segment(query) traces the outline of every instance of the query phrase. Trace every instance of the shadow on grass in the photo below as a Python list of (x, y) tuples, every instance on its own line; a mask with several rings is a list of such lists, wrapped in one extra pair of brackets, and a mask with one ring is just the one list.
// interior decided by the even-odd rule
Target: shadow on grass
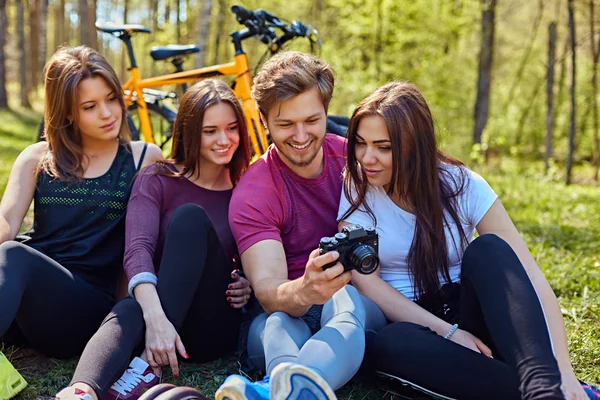
[(31, 145), (37, 141), (37, 129), (33, 129), (27, 132), (21, 133), (14, 132), (13, 130), (8, 130), (0, 128), (0, 141), (3, 141), (5, 139), (13, 139), (17, 141), (30, 141)]
[[(57, 360), (46, 357), (34, 350), (11, 346), (3, 350), (6, 356), (29, 383), (28, 387), (15, 398), (15, 400), (35, 399), (40, 400), (52, 399), (56, 392), (68, 385), (76, 367), (77, 359), (63, 360)], [(201, 364), (182, 362), (180, 366), (180, 375), (179, 379), (174, 379), (167, 368), (161, 381), (167, 383), (190, 386), (198, 389), (204, 393), (207, 397), (212, 398), (216, 390), (229, 374), (239, 374), (239, 364), (234, 356), (218, 359), (212, 362)], [(359, 375), (335, 393), (339, 399), (384, 400), (426, 400), (430, 397), (391, 381), (375, 379), (373, 376)], [(248, 377), (255, 380), (262, 379), (260, 375)]]
[(42, 116), (33, 110), (29, 109), (28, 110), (24, 109), (14, 110), (10, 109), (1, 111), (6, 115), (10, 115), (22, 123), (29, 125), (39, 125), (41, 121)]

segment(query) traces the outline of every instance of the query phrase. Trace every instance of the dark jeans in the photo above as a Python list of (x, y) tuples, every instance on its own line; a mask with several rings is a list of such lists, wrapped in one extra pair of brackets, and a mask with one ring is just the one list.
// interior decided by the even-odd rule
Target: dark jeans
[(493, 352), (492, 359), (445, 339), (428, 328), (407, 322), (397, 322), (386, 326), (376, 335), (370, 335), (367, 344), (367, 359), (369, 365), (379, 371), (405, 380), (439, 394), (457, 399), (565, 399), (561, 389), (561, 377), (553, 352), (547, 326), (541, 305), (533, 286), (516, 254), (506, 242), (494, 235), (481, 235), (467, 247), (462, 261), (459, 318), (459, 326), (482, 340)]
[[(179, 333), (188, 353), (194, 362), (205, 362), (234, 351), (242, 316), (241, 311), (230, 307), (225, 293), (231, 280), (231, 264), (226, 258), (214, 228), (204, 209), (196, 205), (186, 204), (177, 209), (170, 221), (158, 276), (157, 290), (164, 312)], [(135, 299), (128, 297), (117, 303), (86, 347), (75, 372), (72, 382), (83, 382), (89, 384), (101, 399), (115, 381), (119, 379), (127, 367), (133, 354), (144, 349), (145, 326), (141, 308)]]
[(10, 343), (31, 345), (46, 355), (57, 358), (69, 358), (80, 354), (89, 339), (99, 327), (101, 322), (114, 304), (113, 299), (75, 275), (55, 261), (33, 248), (15, 241), (8, 241), (0, 245), (0, 338)]

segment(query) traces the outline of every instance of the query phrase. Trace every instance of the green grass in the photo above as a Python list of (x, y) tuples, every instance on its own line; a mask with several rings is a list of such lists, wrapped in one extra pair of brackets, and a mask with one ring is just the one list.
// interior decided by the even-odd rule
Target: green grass
[(29, 110), (9, 111), (2, 110), (0, 113), (0, 192), (4, 193), (5, 188), (12, 165), (20, 152), (28, 145), (33, 143), (37, 134), (37, 130), (42, 118), (40, 114)]
[[(561, 176), (543, 174), (538, 164), (530, 165), (527, 169), (515, 168), (512, 161), (508, 159), (500, 165), (478, 169), (496, 190), (557, 295), (561, 304), (567, 327), (570, 348), (574, 367), (580, 378), (592, 383), (600, 384), (600, 186), (567, 186), (553, 179)], [(28, 380), (29, 385), (19, 399), (49, 398), (68, 383), (77, 360), (61, 361), (46, 358), (32, 351), (12, 348), (3, 350)], [(40, 116), (34, 113), (20, 112), (0, 112), (0, 187), (3, 193), (11, 165), (19, 152), (33, 141)], [(238, 367), (233, 357), (202, 365), (184, 364), (181, 376), (176, 382), (168, 374), (165, 380), (181, 385), (186, 384), (199, 388), (206, 394), (212, 394), (227, 375), (238, 372)], [(385, 382), (355, 380), (337, 392), (340, 399), (392, 399), (419, 398), (416, 393), (391, 391)]]

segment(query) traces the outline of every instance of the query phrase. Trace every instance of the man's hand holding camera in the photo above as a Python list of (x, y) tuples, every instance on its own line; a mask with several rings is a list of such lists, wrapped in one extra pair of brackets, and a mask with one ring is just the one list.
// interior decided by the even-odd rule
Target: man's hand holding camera
[[(343, 265), (337, 261), (339, 257), (339, 253), (335, 250), (322, 255), (318, 248), (310, 254), (302, 280), (301, 288), (298, 294), (303, 304), (307, 305), (322, 304), (326, 302), (340, 289), (350, 282), (352, 276), (350, 271), (344, 271)], [(334, 262), (333, 266), (324, 270), (323, 267)]]
[(323, 304), (329, 300), (334, 294), (351, 280), (351, 271), (355, 270), (362, 274), (371, 274), (376, 270), (379, 264), (378, 252), (378, 235), (373, 227), (364, 228), (356, 224), (347, 226), (333, 237), (325, 237), (320, 240), (319, 248), (311, 253), (302, 281), (301, 291), (299, 295), (304, 305)]

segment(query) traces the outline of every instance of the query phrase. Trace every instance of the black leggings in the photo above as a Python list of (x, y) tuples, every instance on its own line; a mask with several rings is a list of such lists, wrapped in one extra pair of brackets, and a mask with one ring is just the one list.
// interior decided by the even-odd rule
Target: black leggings
[(15, 344), (29, 344), (48, 356), (59, 358), (69, 358), (80, 354), (88, 340), (92, 336), (114, 304), (114, 299), (92, 286), (44, 254), (26, 245), (13, 241), (8, 241), (0, 244), (0, 339)]
[(460, 328), (471, 333), (483, 341), (492, 351), (492, 359), (445, 339), (428, 328), (408, 322), (398, 322), (388, 325), (368, 340), (367, 353), (368, 363), (378, 371), (405, 380), (439, 394), (457, 399), (565, 399), (561, 389), (561, 377), (552, 349), (548, 329), (540, 302), (533, 286), (516, 254), (506, 242), (494, 235), (481, 235), (467, 247), (462, 261), (459, 318)]
[[(170, 221), (158, 276), (157, 290), (164, 312), (179, 334), (192, 361), (201, 362), (212, 360), (233, 351), (237, 342), (242, 313), (227, 303), (225, 292), (231, 280), (231, 264), (226, 258), (212, 224), (203, 208), (192, 204), (185, 204), (176, 210)], [(141, 308), (135, 299), (128, 297), (118, 302), (86, 346), (71, 382), (83, 382), (91, 386), (101, 399), (113, 383), (118, 380), (127, 368), (132, 355), (144, 349), (145, 325)]]

